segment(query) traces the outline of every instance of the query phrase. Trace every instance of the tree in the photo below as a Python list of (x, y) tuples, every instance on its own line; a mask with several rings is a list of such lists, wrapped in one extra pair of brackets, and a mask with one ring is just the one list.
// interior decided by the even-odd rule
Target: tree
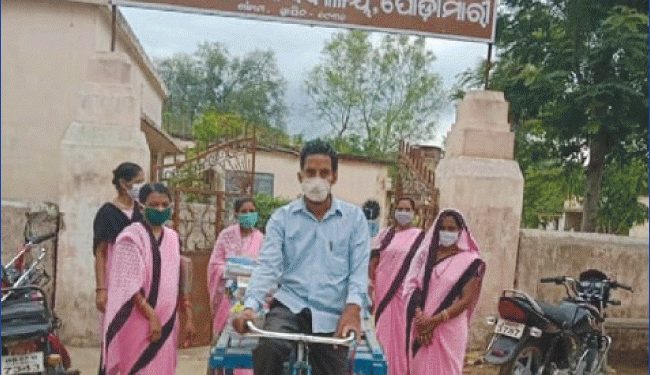
[[(598, 207), (603, 203), (601, 191), (606, 166), (611, 163), (616, 153), (623, 162), (639, 158), (647, 160), (648, 116), (648, 3), (642, 1), (598, 0), (591, 2), (579, 0), (506, 0), (497, 27), (498, 58), (491, 76), (492, 88), (502, 90), (510, 103), (514, 130), (526, 134), (530, 133), (531, 119), (544, 139), (555, 143), (560, 164), (585, 165), (582, 231), (595, 232), (598, 226)], [(635, 154), (626, 154), (631, 145), (639, 146)], [(647, 169), (645, 175), (637, 177), (647, 180)]]
[(266, 144), (286, 144), (290, 142), (290, 137), (281, 129), (269, 126), (260, 126), (253, 130), (242, 117), (236, 113), (232, 112), (224, 112), (214, 109), (208, 109), (196, 118), (193, 124), (193, 136), (200, 150), (204, 150), (209, 145), (224, 139), (231, 139), (243, 136), (252, 136), (254, 133), (259, 143)]
[(190, 55), (183, 53), (179, 53), (170, 58), (154, 60), (158, 72), (168, 89), (168, 97), (163, 109), (162, 120), (162, 127), (172, 135), (178, 135), (191, 134), (192, 122), (197, 114), (199, 113), (202, 94), (200, 92), (200, 68), (197, 61)]
[(256, 203), (257, 209), (259, 216), (259, 221), (257, 227), (261, 230), (265, 232), (266, 224), (276, 209), (290, 203), (290, 200), (286, 199), (282, 197), (274, 197), (264, 194), (258, 193), (254, 195), (254, 199)]
[(598, 227), (600, 232), (627, 235), (633, 226), (647, 221), (649, 217), (648, 207), (638, 201), (639, 196), (648, 196), (648, 158), (638, 157), (630, 158), (627, 154), (623, 159), (616, 156), (610, 159), (604, 171), (600, 207), (597, 218)]
[(197, 144), (199, 150), (203, 150), (210, 144), (220, 139), (227, 138), (233, 138), (244, 133), (245, 127), (244, 121), (237, 115), (233, 113), (225, 113), (210, 109), (204, 112), (195, 120), (193, 128), (194, 134), (194, 138)]
[(445, 104), (440, 76), (433, 72), (432, 66), (435, 56), (425, 49), (424, 38), (388, 35), (383, 38), (379, 46), (375, 47), (370, 41), (367, 32), (357, 31), (336, 34), (326, 44), (322, 52), (322, 61), (311, 70), (306, 81), (306, 93), (318, 116), (319, 121), (330, 126), (335, 137), (341, 140), (348, 138), (366, 152), (381, 155), (396, 151), (399, 141), (403, 139), (413, 142), (431, 138), (436, 122), (438, 112)]
[(266, 134), (272, 134), (276, 138), (280, 135), (284, 135), (286, 108), (284, 101), (286, 83), (278, 68), (273, 52), (256, 50), (242, 57), (232, 57), (220, 42), (206, 42), (198, 45), (197, 50), (192, 54), (180, 53), (168, 58), (156, 59), (157, 70), (168, 87), (169, 97), (163, 112), (163, 125), (171, 134), (189, 136), (193, 135), (192, 126), (205, 111), (208, 117), (215, 113), (236, 114), (242, 119), (248, 128), (256, 126)]

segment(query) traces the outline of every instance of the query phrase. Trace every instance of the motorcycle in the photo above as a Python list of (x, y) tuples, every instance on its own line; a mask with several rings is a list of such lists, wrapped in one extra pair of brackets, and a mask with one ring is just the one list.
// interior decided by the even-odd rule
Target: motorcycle
[(530, 295), (518, 290), (504, 290), (498, 304), (499, 318), (489, 318), (488, 323), (495, 325), (494, 333), (484, 356), (485, 362), (499, 366), (499, 375), (588, 375), (605, 374), (605, 360), (612, 343), (611, 337), (607, 336), (604, 328), (605, 310), (609, 305), (620, 305), (620, 301), (610, 299), (610, 291), (619, 288), (633, 292), (631, 287), (610, 279), (602, 271), (591, 269), (580, 273), (579, 281), (567, 276), (541, 278), (540, 283), (552, 283), (565, 286), (567, 297), (557, 306), (533, 299)]
[(1, 369), (3, 375), (26, 374), (70, 375), (79, 373), (75, 370), (70, 370), (71, 361), (68, 353), (56, 334), (61, 322), (49, 306), (47, 295), (41, 288), (51, 280), (43, 267), (46, 250), (42, 247), (39, 254), (26, 268), (24, 262), (26, 257), (35, 246), (55, 237), (56, 232), (37, 237), (26, 237), (25, 243), (17, 255), (2, 267), (1, 310), (1, 348), (2, 352)]

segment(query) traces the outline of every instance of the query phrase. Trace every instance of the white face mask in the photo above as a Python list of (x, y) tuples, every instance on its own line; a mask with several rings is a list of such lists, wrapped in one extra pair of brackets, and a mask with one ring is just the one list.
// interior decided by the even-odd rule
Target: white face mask
[(331, 186), (330, 182), (325, 179), (317, 177), (311, 178), (303, 178), (301, 186), (302, 186), (302, 190), (306, 198), (313, 202), (320, 203), (325, 201), (328, 197), (330, 192)]
[(459, 233), (459, 232), (440, 231), (439, 234), (439, 245), (443, 246), (444, 247), (449, 247), (453, 245), (458, 241)]
[(133, 184), (129, 192), (129, 194), (132, 200), (136, 202), (140, 201), (139, 200), (139, 195), (140, 189), (146, 184), (144, 183), (141, 183), (137, 184)]
[(394, 215), (395, 219), (400, 226), (406, 226), (410, 224), (413, 220), (414, 216), (414, 213), (410, 211), (395, 211)]

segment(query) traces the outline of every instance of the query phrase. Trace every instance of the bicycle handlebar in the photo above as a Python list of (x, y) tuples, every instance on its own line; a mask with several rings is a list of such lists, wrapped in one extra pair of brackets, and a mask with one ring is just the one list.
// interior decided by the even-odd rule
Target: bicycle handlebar
[(338, 338), (314, 336), (300, 333), (283, 333), (263, 330), (255, 326), (252, 321), (247, 321), (247, 326), (253, 335), (261, 337), (278, 339), (312, 343), (335, 345), (350, 346), (354, 344), (356, 334), (352, 331), (347, 338)]

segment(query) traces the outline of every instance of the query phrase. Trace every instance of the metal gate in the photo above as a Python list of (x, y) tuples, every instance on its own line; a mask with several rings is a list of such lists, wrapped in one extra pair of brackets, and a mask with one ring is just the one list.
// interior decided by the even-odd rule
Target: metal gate
[(166, 182), (172, 189), (174, 196), (173, 228), (177, 231), (181, 239), (182, 253), (192, 259), (193, 269), (193, 288), (190, 296), (197, 334), (190, 346), (201, 346), (210, 344), (212, 329), (212, 322), (206, 276), (209, 257), (217, 236), (227, 223), (232, 213), (232, 202), (236, 196), (252, 194), (254, 183), (256, 137), (252, 136), (226, 140), (213, 145), (195, 155), (188, 152), (184, 155), (175, 155), (171, 161), (169, 157), (166, 163), (155, 167), (154, 180)]
[(398, 173), (396, 185), (394, 192), (395, 197), (389, 195), (389, 200), (392, 212), (396, 203), (394, 198), (401, 196), (410, 197), (416, 202), (420, 216), (419, 226), (423, 229), (425, 229), (432, 225), (439, 212), (439, 191), (435, 186), (435, 179), (434, 164), (438, 161), (427, 161), (423, 155), (416, 149), (411, 148), (407, 143), (402, 141), (399, 146)]
[(226, 140), (210, 146), (205, 150), (193, 156), (190, 151), (183, 155), (175, 155), (168, 163), (156, 167), (156, 180), (166, 182), (172, 188), (174, 196), (173, 228), (179, 233), (185, 251), (211, 250), (218, 234), (232, 216), (232, 202), (236, 196), (253, 194), (255, 163), (256, 136)]

